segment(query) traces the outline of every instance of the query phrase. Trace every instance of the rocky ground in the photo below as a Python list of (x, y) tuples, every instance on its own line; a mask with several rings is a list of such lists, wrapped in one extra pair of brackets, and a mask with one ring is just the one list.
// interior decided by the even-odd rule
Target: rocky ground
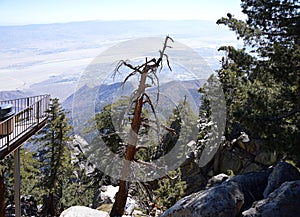
[(210, 180), (206, 189), (192, 194), (181, 199), (173, 206), (162, 214), (161, 217), (192, 217), (196, 216), (207, 217), (293, 217), (299, 216), (300, 210), (300, 173), (297, 168), (285, 162), (280, 162), (272, 167), (260, 172), (253, 172), (226, 178), (226, 175), (221, 175), (214, 177)]
[[(196, 216), (207, 217), (294, 217), (299, 216), (300, 210), (300, 173), (297, 168), (290, 164), (285, 162), (279, 162), (273, 166), (258, 172), (251, 172), (240, 175), (233, 176), (229, 176), (225, 174), (220, 174), (211, 178), (208, 182), (205, 189), (191, 194), (181, 199), (173, 206), (160, 215), (160, 217), (194, 217)], [(112, 194), (116, 192), (116, 188), (109, 186), (102, 189), (99, 195), (100, 207), (101, 211), (96, 210), (84, 207), (72, 207), (64, 211), (60, 217), (92, 216), (101, 217), (109, 217), (108, 211), (112, 207), (108, 205), (114, 201)], [(138, 211), (136, 201), (131, 201), (127, 207), (132, 203), (136, 205), (130, 211), (126, 216), (147, 216)]]

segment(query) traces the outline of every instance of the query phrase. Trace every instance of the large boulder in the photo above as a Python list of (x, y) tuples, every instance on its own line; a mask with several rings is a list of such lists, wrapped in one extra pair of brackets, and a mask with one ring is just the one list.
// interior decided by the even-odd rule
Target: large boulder
[(268, 184), (263, 194), (265, 199), (266, 197), (276, 189), (280, 187), (282, 183), (286, 182), (287, 181), (291, 181), (300, 180), (300, 173), (297, 168), (290, 164), (285, 162), (279, 162), (274, 166), (273, 170), (268, 179)]
[(169, 216), (199, 216), (203, 217), (214, 216), (230, 217), (239, 215), (242, 211), (250, 208), (254, 201), (263, 199), (263, 193), (268, 183), (268, 178), (273, 169), (267, 169), (260, 172), (253, 172), (241, 175), (238, 175), (230, 178), (224, 174), (220, 174), (210, 179), (205, 190), (191, 195), (184, 198), (179, 201), (162, 215), (162, 217)]
[(223, 174), (214, 177), (209, 181), (206, 189), (188, 196), (180, 200), (173, 206), (162, 214), (161, 217), (190, 217), (194, 216), (209, 217), (231, 217), (235, 216), (252, 217), (292, 217), (299, 216), (300, 210), (300, 173), (297, 168), (285, 162), (278, 162), (273, 168), (269, 168), (259, 172), (252, 172), (228, 178)]
[(251, 208), (247, 210), (242, 213), (242, 217), (294, 217), (299, 216), (300, 212), (300, 180), (295, 181), (287, 182), (282, 184), (279, 188), (274, 191), (265, 199), (259, 201), (255, 203)]
[(188, 196), (180, 200), (173, 206), (162, 214), (160, 217), (192, 217), (196, 216), (207, 217), (235, 217), (239, 213), (244, 201), (243, 193), (239, 189), (238, 184), (234, 182), (230, 182), (225, 184), (225, 183), (215, 186), (204, 191), (198, 192)]
[(244, 198), (244, 203), (242, 209), (243, 210), (250, 208), (253, 202), (259, 200), (263, 199), (263, 193), (268, 183), (268, 178), (270, 174), (272, 171), (272, 169), (269, 169), (258, 172), (252, 172), (240, 175), (237, 175), (229, 179), (228, 182), (236, 182), (238, 185), (240, 190), (243, 194)]
[(90, 207), (78, 206), (74, 206), (72, 207), (71, 207), (61, 213), (60, 217), (109, 217), (109, 214), (106, 212), (101, 211), (89, 208)]

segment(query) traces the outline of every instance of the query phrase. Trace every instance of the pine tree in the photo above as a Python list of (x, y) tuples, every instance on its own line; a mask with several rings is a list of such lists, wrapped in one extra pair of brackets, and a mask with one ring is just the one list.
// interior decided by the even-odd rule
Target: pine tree
[(12, 175), (13, 177), (13, 159), (11, 156), (7, 156), (7, 157), (0, 161), (0, 216), (6, 217), (5, 210), (8, 200), (9, 194), (9, 188), (12, 188), (13, 184)]
[[(180, 199), (181, 199), (184, 194), (184, 192), (186, 188), (186, 182), (182, 181), (182, 177), (181, 169), (179, 168), (177, 169), (169, 172), (169, 176), (162, 179), (158, 181), (158, 187), (154, 192), (155, 197), (157, 205), (161, 206), (164, 210), (168, 209), (169, 208), (173, 205)], [(172, 177), (174, 178), (169, 178)]]
[(49, 109), (47, 112), (49, 116), (48, 124), (38, 135), (35, 139), (35, 142), (39, 144), (38, 150), (38, 154), (37, 156), (40, 162), (41, 167), (40, 168), (42, 175), (40, 181), (41, 195), (43, 198), (42, 216), (49, 216), (47, 215), (55, 216), (64, 208), (61, 200), (63, 197), (63, 190), (66, 186), (72, 174), (72, 168), (70, 152), (66, 144), (71, 140), (70, 135), (71, 127), (68, 122), (66, 114), (60, 105), (59, 100), (56, 98), (51, 100)]
[(238, 38), (243, 39), (246, 48), (240, 49), (236, 49), (230, 46), (219, 48), (227, 54), (222, 60), (222, 68), (217, 72), (222, 83), (226, 99), (228, 118), (226, 136), (229, 140), (242, 131), (247, 132), (251, 138), (258, 140), (262, 143), (262, 148), (277, 151), (281, 157), (285, 155), (300, 163), (299, 148), (298, 142), (300, 137), (300, 59), (300, 5), (299, 1), (293, 0), (276, 0), (264, 1), (242, 0), (241, 6), (247, 17), (246, 21), (236, 19), (233, 15), (229, 14), (216, 22), (219, 24), (223, 24), (229, 27), (231, 30), (236, 32)]
[(21, 190), (21, 195), (32, 195), (37, 199), (39, 199), (40, 194), (40, 190), (37, 186), (41, 172), (39, 171), (40, 163), (34, 156), (36, 154), (32, 151), (30, 151), (25, 149), (21, 149), (20, 152), (20, 156), (21, 162), (20, 167), (21, 183), (21, 187), (20, 192)]
[[(38, 182), (40, 174), (39, 166), (39, 162), (34, 158), (34, 153), (30, 151), (24, 149), (20, 149), (20, 156), (21, 162), (20, 166), (21, 186), (21, 190), (20, 188), (21, 195), (33, 195), (35, 199), (39, 199), (40, 189), (36, 186)], [(1, 214), (0, 216), (4, 216), (5, 210), (8, 204), (14, 204), (13, 197), (14, 194), (13, 189), (14, 181), (14, 177), (13, 173), (14, 173), (13, 159), (11, 154), (1, 161), (0, 172), (1, 174), (0, 179), (1, 205), (0, 211), (1, 209)]]
[[(215, 75), (211, 75), (203, 86), (198, 90), (201, 94), (201, 104), (199, 108), (199, 116), (198, 129), (199, 127), (198, 140), (194, 151), (195, 155), (195, 159), (199, 166), (202, 167), (206, 166), (212, 159), (215, 155), (215, 161), (218, 160), (218, 156), (220, 148), (222, 142), (223, 131), (225, 127), (224, 125), (225, 119), (226, 114), (224, 109), (225, 105), (224, 99), (220, 94), (220, 81)], [(214, 167), (214, 171), (216, 174), (219, 172), (217, 167)], [(230, 116), (227, 116), (227, 122), (231, 121), (230, 120)], [(219, 164), (216, 161), (215, 164)]]

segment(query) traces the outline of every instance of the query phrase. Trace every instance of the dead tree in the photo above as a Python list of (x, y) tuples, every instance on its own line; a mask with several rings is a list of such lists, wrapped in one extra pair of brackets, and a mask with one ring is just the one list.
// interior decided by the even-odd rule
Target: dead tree
[[(168, 44), (169, 40), (173, 42), (173, 39), (168, 36), (165, 39), (163, 46), (163, 49), (159, 51), (159, 58), (154, 58), (149, 61), (146, 57), (145, 63), (135, 66), (131, 64), (127, 61), (121, 60), (115, 69), (115, 73), (118, 73), (121, 67), (126, 67), (133, 71), (124, 79), (123, 84), (125, 84), (128, 79), (135, 75), (140, 76), (138, 89), (134, 92), (132, 100), (132, 104), (134, 109), (133, 118), (131, 122), (131, 128), (128, 134), (128, 140), (125, 153), (125, 162), (122, 170), (118, 193), (116, 195), (116, 199), (111, 211), (110, 216), (112, 217), (121, 216), (123, 215), (126, 202), (128, 195), (129, 183), (126, 178), (130, 175), (130, 169), (131, 163), (135, 160), (135, 156), (137, 149), (137, 145), (138, 135), (140, 128), (143, 124), (142, 115), (143, 105), (148, 104), (151, 108), (154, 116), (156, 116), (154, 107), (149, 96), (147, 94), (145, 90), (149, 86), (146, 81), (150, 79), (152, 83), (156, 83), (158, 86), (159, 82), (157, 75), (157, 72), (163, 68), (163, 60), (166, 60), (169, 68), (171, 71), (167, 54), (165, 52), (167, 48), (171, 48)], [(160, 125), (156, 122), (158, 129)]]

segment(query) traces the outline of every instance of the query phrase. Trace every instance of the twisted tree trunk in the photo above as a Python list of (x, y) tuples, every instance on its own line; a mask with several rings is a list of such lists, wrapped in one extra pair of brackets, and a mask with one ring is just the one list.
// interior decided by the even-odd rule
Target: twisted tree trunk
[(130, 167), (131, 163), (134, 159), (136, 151), (137, 136), (140, 128), (141, 122), (141, 117), (143, 102), (147, 73), (148, 70), (144, 70), (143, 74), (142, 74), (139, 86), (138, 93), (140, 90), (139, 96), (136, 102), (134, 111), (134, 115), (133, 120), (131, 124), (131, 128), (129, 133), (128, 142), (125, 155), (125, 161), (122, 172), (122, 177), (120, 181), (118, 193), (116, 195), (116, 199), (111, 211), (110, 216), (112, 217), (121, 216), (123, 215), (128, 195), (129, 182), (126, 181), (130, 173)]

